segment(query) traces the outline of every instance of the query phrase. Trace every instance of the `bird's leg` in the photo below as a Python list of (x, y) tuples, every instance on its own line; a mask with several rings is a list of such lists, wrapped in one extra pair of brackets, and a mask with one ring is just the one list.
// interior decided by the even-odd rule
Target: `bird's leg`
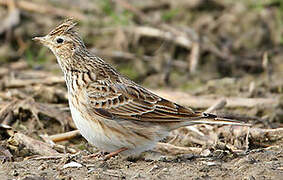
[(104, 156), (108, 154), (108, 153), (103, 151), (99, 151), (99, 152), (86, 156), (89, 158), (97, 158), (95, 157), (99, 158)]
[(99, 151), (99, 152), (85, 156), (83, 156), (83, 159), (100, 158), (105, 156), (109, 153), (103, 151)]
[(103, 159), (105, 161), (111, 158), (112, 157), (116, 156), (117, 155), (121, 152), (126, 150), (129, 148), (121, 148), (116, 151), (110, 153), (106, 155)]

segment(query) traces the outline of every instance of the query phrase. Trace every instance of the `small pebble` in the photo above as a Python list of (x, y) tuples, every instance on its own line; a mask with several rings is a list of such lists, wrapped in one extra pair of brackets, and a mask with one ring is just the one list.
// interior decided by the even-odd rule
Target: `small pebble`
[(44, 170), (46, 168), (45, 165), (40, 165), (38, 168), (38, 170)]
[(151, 172), (159, 168), (157, 165), (155, 165), (147, 172)]
[(82, 165), (76, 162), (73, 161), (69, 163), (64, 165), (63, 168), (63, 169), (68, 168), (78, 168), (82, 167)]
[(165, 168), (161, 170), (164, 172), (168, 172), (168, 168)]
[(204, 149), (206, 150), (202, 151), (200, 155), (206, 157), (210, 155), (211, 153), (212, 152), (208, 149)]
[(91, 173), (95, 171), (97, 169), (93, 168), (89, 168), (89, 169), (87, 173)]
[(213, 166), (218, 164), (215, 162), (210, 162), (204, 161), (201, 163), (208, 165), (209, 166)]

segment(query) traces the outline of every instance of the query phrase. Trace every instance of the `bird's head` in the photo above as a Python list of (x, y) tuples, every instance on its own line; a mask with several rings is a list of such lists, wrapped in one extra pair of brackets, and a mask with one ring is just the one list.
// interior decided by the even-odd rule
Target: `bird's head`
[(74, 29), (76, 23), (71, 20), (73, 19), (68, 19), (63, 22), (63, 23), (59, 25), (55, 28), (48, 34), (46, 36), (33, 38), (33, 40), (40, 42), (42, 44), (50, 49), (54, 53), (57, 58), (58, 61), (62, 61), (70, 59), (74, 54), (75, 52), (82, 51), (86, 48), (83, 42), (78, 34)]

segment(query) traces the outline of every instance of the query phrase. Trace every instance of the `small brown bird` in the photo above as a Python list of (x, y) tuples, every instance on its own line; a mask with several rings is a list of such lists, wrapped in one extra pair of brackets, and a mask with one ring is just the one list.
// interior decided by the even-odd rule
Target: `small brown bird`
[(169, 132), (180, 127), (204, 123), (213, 124), (220, 124), (243, 125), (245, 124), (231, 120), (218, 118), (216, 115), (194, 111), (190, 109), (169, 101), (151, 92), (122, 75), (109, 64), (100, 58), (88, 51), (79, 35), (74, 29), (75, 23), (71, 20), (67, 20), (43, 37), (35, 37), (34, 40), (38, 41), (49, 48), (55, 55), (64, 75), (68, 91), (69, 104), (73, 120), (84, 138), (100, 150), (109, 153), (106, 158), (109, 158), (119, 153), (123, 155), (136, 155), (144, 151), (152, 149), (158, 141), (167, 136)]

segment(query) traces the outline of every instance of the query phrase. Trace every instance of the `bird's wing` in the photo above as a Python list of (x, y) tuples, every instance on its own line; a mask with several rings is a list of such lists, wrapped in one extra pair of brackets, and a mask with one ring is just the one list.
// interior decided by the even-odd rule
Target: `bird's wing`
[(103, 116), (109, 119), (128, 119), (144, 121), (157, 122), (176, 122), (191, 119), (189, 118), (195, 119), (203, 117), (203, 115), (192, 110), (179, 105), (162, 98), (147, 90), (141, 87), (136, 84), (127, 84), (119, 82), (105, 81), (96, 81), (89, 84), (86, 91), (87, 97), (87, 101), (93, 109), (96, 114)]

